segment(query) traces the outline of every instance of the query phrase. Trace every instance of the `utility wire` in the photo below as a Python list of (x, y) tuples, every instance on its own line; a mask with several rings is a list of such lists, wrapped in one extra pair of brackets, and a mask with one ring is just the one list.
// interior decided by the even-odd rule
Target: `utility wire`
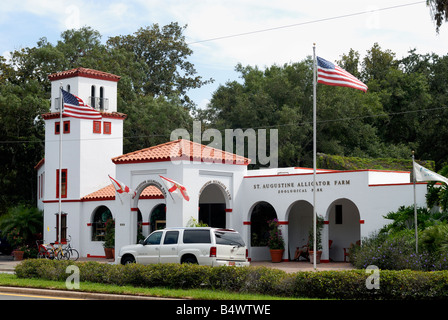
[[(372, 115), (350, 117), (331, 119), (321, 120), (317, 120), (317, 123), (324, 124), (324, 123), (339, 122), (363, 119), (385, 117), (390, 117), (412, 113), (429, 112), (444, 110), (448, 109), (448, 105), (447, 107), (442, 107), (423, 109), (414, 110), (410, 110), (398, 112), (383, 113)], [(265, 126), (245, 128), (220, 128), (222, 129), (212, 128), (213, 129), (217, 129), (218, 131), (222, 131), (228, 129), (240, 129), (244, 130), (251, 129), (274, 129), (284, 127), (297, 126), (301, 126), (309, 124), (312, 124), (312, 121), (304, 121), (302, 122), (297, 122), (281, 124), (278, 124), (270, 126)], [(0, 141), (0, 144), (7, 144), (30, 143), (44, 143), (44, 140), (22, 140), (18, 141), (10, 140)], [(163, 134), (153, 134), (151, 135), (125, 136), (124, 135), (123, 139), (137, 139), (141, 138), (162, 137), (169, 137), (169, 135)], [(82, 139), (83, 141), (90, 140), (94, 140), (119, 139), (115, 137), (111, 138), (101, 138)], [(72, 139), (70, 141), (77, 141), (80, 139)], [(54, 142), (57, 140), (52, 140), (50, 141)]]
[(289, 28), (318, 23), (328, 21), (346, 18), (361, 15), (377, 12), (395, 9), (405, 7), (411, 6), (419, 4), (426, 3), (426, 1), (419, 1), (411, 3), (392, 6), (373, 10), (369, 10), (348, 14), (338, 16), (319, 19), (313, 20), (287, 25), (258, 30), (246, 32), (230, 35), (222, 36), (203, 40), (193, 41), (186, 44), (188, 45), (195, 44), (214, 41), (232, 38), (250, 35), (260, 33), (272, 31)]

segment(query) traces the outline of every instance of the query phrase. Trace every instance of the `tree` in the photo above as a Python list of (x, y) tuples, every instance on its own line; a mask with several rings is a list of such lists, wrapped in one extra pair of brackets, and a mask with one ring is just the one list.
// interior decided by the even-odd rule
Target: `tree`
[(374, 80), (379, 81), (386, 78), (386, 76), (391, 68), (397, 68), (398, 62), (395, 58), (395, 54), (390, 50), (382, 50), (378, 43), (374, 43), (371, 49), (367, 51), (367, 55), (365, 56), (362, 62), (362, 71), (361, 73), (363, 82), (369, 82), (369, 90), (372, 90), (370, 81)]
[(448, 0), (427, 0), (427, 6), (429, 6), (430, 7), (433, 19), (436, 23), (436, 31), (438, 34), (439, 30), (439, 29), (442, 24), (444, 20), (448, 22)]
[(360, 62), (360, 53), (352, 49), (351, 48), (348, 54), (343, 54), (341, 58), (336, 64), (357, 78), (361, 77), (360, 73), (358, 69)]
[(43, 212), (35, 207), (22, 205), (18, 205), (9, 209), (7, 214), (1, 217), (0, 223), (0, 227), (3, 234), (9, 234), (12, 232), (19, 234), (24, 240), (25, 244), (33, 245), (37, 234), (42, 232), (43, 222)]
[(33, 203), (36, 195), (36, 174), (33, 167), (42, 159), (44, 147), (43, 141), (44, 137), (43, 121), (39, 120), (39, 115), (46, 112), (49, 108), (49, 102), (41, 91), (40, 86), (36, 80), (30, 80), (21, 86), (10, 83), (8, 81), (4, 84), (0, 84), (0, 123), (1, 121), (0, 132), (0, 214), (5, 212), (8, 207), (25, 200), (29, 204)]
[(142, 69), (133, 86), (137, 93), (155, 96), (153, 97), (178, 95), (182, 102), (190, 106), (192, 105), (192, 100), (185, 94), (189, 89), (198, 88), (212, 80), (203, 81), (201, 77), (196, 75), (196, 71), (193, 64), (188, 61), (188, 57), (192, 54), (192, 50), (186, 45), (183, 32), (187, 26), (181, 27), (175, 22), (160, 28), (158, 24), (153, 24), (152, 26), (140, 29), (132, 35), (111, 37), (107, 42), (108, 50), (122, 49), (133, 53), (133, 57), (139, 64)]

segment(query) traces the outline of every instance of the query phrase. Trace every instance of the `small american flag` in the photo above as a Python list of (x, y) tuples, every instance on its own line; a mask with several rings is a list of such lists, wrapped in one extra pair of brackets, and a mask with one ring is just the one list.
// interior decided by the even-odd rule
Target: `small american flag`
[(101, 120), (102, 116), (98, 111), (89, 106), (84, 104), (83, 100), (76, 96), (62, 89), (62, 91), (64, 108), (63, 115), (81, 119)]
[(360, 90), (366, 92), (368, 88), (365, 84), (349, 73), (336, 65), (322, 58), (317, 57), (317, 65), (318, 83), (322, 83), (327, 85), (336, 86), (340, 86), (349, 87)]

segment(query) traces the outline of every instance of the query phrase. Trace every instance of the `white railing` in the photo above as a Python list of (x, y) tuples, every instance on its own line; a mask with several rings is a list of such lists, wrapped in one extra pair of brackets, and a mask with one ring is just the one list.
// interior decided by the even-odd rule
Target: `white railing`
[[(85, 101), (86, 104), (90, 106), (97, 110), (102, 111), (107, 111), (109, 108), (109, 99), (107, 98), (93, 97), (89, 97), (87, 101)], [(60, 102), (59, 98), (55, 98), (55, 110), (59, 110), (60, 106)]]

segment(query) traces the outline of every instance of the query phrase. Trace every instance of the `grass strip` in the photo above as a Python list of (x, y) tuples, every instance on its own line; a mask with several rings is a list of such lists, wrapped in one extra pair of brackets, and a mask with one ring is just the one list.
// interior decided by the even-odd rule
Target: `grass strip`
[[(80, 282), (80, 289), (74, 290), (75, 291), (97, 293), (148, 296), (184, 299), (205, 300), (304, 300), (302, 299), (278, 297), (266, 295), (250, 294), (244, 294), (220, 291), (216, 290), (192, 289), (182, 290), (184, 289), (171, 289), (158, 287), (150, 288), (145, 288), (129, 286), (120, 286), (116, 285), (87, 282)], [(13, 274), (0, 274), (0, 286), (21, 287), (62, 290), (67, 290), (65, 282), (39, 279), (22, 279)]]

